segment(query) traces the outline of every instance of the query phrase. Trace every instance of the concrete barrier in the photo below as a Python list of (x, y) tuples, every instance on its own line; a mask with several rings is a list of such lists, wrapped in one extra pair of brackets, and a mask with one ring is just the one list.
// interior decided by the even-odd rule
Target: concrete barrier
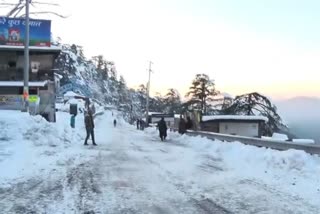
[(253, 146), (269, 148), (282, 151), (292, 149), (305, 151), (306, 153), (313, 154), (320, 154), (320, 145), (314, 144), (302, 144), (290, 142), (283, 141), (271, 140), (256, 138), (240, 136), (232, 135), (227, 135), (223, 134), (206, 132), (198, 131), (188, 131), (186, 134), (190, 136), (200, 136), (205, 137), (212, 140), (218, 140), (230, 142), (234, 142), (236, 141), (247, 145), (251, 145)]

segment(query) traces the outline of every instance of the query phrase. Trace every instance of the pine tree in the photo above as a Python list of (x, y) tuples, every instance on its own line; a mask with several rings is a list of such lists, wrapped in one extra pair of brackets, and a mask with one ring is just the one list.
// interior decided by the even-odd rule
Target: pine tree
[(172, 88), (170, 89), (169, 89), (163, 100), (164, 104), (166, 107), (165, 109), (167, 113), (171, 113), (169, 114), (176, 113), (181, 113), (181, 99), (180, 95), (178, 91)]
[(217, 95), (218, 91), (215, 89), (215, 85), (214, 80), (211, 80), (208, 75), (204, 74), (197, 74), (195, 78), (192, 82), (192, 86), (189, 88), (190, 90), (186, 95), (186, 97), (190, 97), (191, 98), (189, 102), (188, 103), (196, 104), (196, 107), (200, 109), (204, 115), (207, 113), (207, 108), (210, 107), (209, 102), (213, 100), (213, 97)]
[(281, 116), (277, 113), (277, 109), (268, 98), (256, 92), (251, 93), (238, 96), (233, 100), (233, 104), (227, 108), (222, 110), (222, 114), (248, 115), (259, 115), (264, 116), (268, 118), (268, 122), (266, 124), (263, 128), (263, 135), (272, 135), (272, 133), (278, 131), (287, 129), (286, 125), (282, 121)]

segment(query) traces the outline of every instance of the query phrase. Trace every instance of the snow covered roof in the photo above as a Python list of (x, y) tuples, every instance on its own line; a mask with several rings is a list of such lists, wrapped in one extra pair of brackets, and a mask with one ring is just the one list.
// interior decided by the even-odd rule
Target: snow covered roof
[[(61, 47), (57, 46), (43, 47), (34, 46), (30, 46), (29, 49), (31, 51), (35, 51), (52, 52), (59, 52), (61, 51)], [(24, 46), (16, 46), (4, 45), (0, 45), (0, 50), (24, 50)]]
[(160, 112), (148, 112), (149, 117), (150, 116), (154, 114), (164, 114)]
[(76, 96), (83, 97), (83, 96), (76, 93), (72, 91), (69, 91), (65, 93), (64, 96), (65, 97), (75, 97)]
[(202, 119), (203, 122), (207, 121), (218, 120), (238, 120), (259, 121), (263, 121), (268, 122), (268, 118), (263, 116), (247, 115), (213, 115), (211, 116), (203, 116)]
[(179, 114), (174, 114), (174, 118), (180, 118), (181, 115)]
[[(24, 82), (22, 81), (0, 81), (0, 86), (15, 87), (22, 87), (24, 86)], [(28, 85), (32, 87), (44, 87), (47, 83), (47, 81), (38, 81), (34, 82), (29, 82), (29, 84)]]
[(63, 79), (63, 76), (59, 74), (55, 73), (54, 74), (59, 80)]

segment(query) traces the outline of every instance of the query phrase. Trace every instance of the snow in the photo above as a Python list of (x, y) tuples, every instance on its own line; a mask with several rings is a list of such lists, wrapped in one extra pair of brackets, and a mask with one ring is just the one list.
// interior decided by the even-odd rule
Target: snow
[(83, 97), (83, 96), (76, 93), (72, 91), (69, 91), (65, 93), (64, 96), (64, 97), (68, 97), (68, 98), (77, 96), (82, 97)]
[[(12, 86), (16, 87), (21, 86), (22, 88), (24, 84), (23, 81), (0, 81), (0, 86)], [(29, 85), (29, 86), (34, 87), (44, 87), (47, 83), (47, 81), (37, 81), (31, 82), (30, 80)]]
[(179, 118), (179, 120), (181, 115), (180, 114), (174, 114), (174, 118)]
[(272, 139), (283, 140), (285, 141), (289, 139), (287, 135), (279, 133), (273, 133), (272, 138)]
[(268, 118), (263, 116), (247, 115), (213, 115), (209, 116), (204, 116), (202, 117), (202, 121), (206, 121), (217, 120), (251, 120), (255, 121), (259, 120), (263, 121), (268, 122)]
[(154, 114), (164, 114), (160, 112), (148, 112), (148, 115), (151, 116)]
[[(39, 116), (34, 117), (17, 111), (0, 111), (0, 201), (2, 212), (7, 213), (23, 208), (26, 213), (185, 213), (206, 213), (201, 207), (210, 205), (210, 210), (217, 210), (213, 213), (227, 213), (221, 211), (221, 207), (232, 213), (301, 213), (317, 213), (320, 208), (320, 157), (300, 151), (292, 150), (282, 152), (269, 149), (247, 146), (237, 142), (229, 143), (214, 141), (200, 137), (190, 137), (169, 131), (167, 142), (160, 142), (156, 128), (150, 128), (140, 131), (126, 123), (118, 111), (106, 112), (95, 118), (97, 147), (89, 146), (84, 148), (83, 143), (85, 134), (82, 113), (76, 117), (76, 129), (69, 127), (70, 114), (63, 112), (57, 112), (57, 123), (49, 123)], [(113, 128), (113, 119), (117, 119), (117, 127)]]
[(306, 144), (314, 144), (315, 142), (315, 140), (311, 139), (294, 139), (291, 141), (295, 143)]

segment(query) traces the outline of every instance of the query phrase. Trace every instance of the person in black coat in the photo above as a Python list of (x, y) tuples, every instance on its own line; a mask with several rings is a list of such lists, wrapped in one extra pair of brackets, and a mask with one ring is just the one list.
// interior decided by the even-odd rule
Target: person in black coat
[(166, 139), (167, 135), (167, 126), (165, 120), (164, 122), (164, 117), (162, 117), (160, 121), (159, 121), (157, 126), (158, 126), (160, 138), (161, 138), (161, 141), (164, 141)]
[(86, 136), (84, 145), (88, 145), (87, 142), (90, 136), (91, 136), (92, 141), (94, 146), (98, 145), (95, 143), (94, 132), (94, 121), (93, 116), (91, 110), (89, 110), (89, 111), (85, 113), (85, 115), (84, 119), (86, 131), (87, 135)]
[(179, 128), (178, 131), (180, 134), (184, 134), (186, 131), (186, 122), (182, 116), (180, 116), (179, 124)]
[(138, 131), (140, 128), (140, 119), (137, 119), (136, 124)]
[(192, 129), (193, 127), (193, 123), (190, 117), (188, 116), (187, 118), (186, 129)]

